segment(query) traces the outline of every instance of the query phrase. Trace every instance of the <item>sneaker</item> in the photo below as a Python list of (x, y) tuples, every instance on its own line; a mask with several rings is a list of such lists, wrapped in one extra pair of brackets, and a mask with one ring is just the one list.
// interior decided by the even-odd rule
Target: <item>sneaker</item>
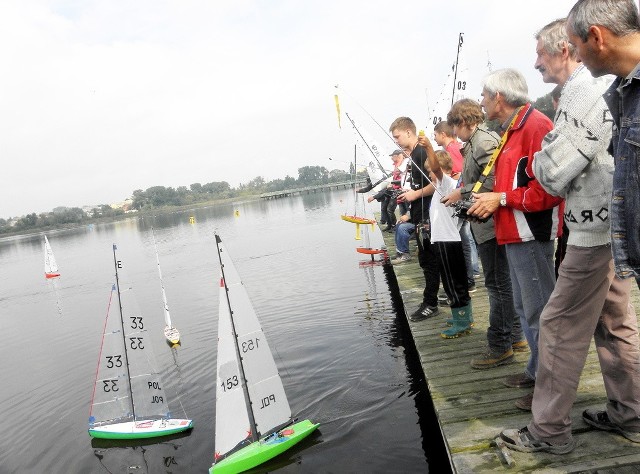
[(535, 386), (535, 380), (530, 378), (526, 374), (522, 373), (506, 377), (503, 382), (507, 387), (516, 388), (530, 388)]
[(407, 253), (399, 253), (397, 257), (391, 260), (391, 264), (395, 265), (405, 263), (411, 261), (412, 259), (411, 255)]
[(528, 344), (526, 340), (520, 340), (522, 341), (514, 342), (512, 344), (512, 350), (515, 352), (526, 352), (528, 349)]
[(395, 225), (386, 225), (388, 226), (383, 229), (384, 232), (394, 232), (395, 230)]
[(419, 321), (430, 318), (438, 314), (439, 310), (437, 306), (428, 306), (422, 306), (421, 308), (408, 317), (412, 321)]
[(588, 424), (600, 430), (610, 431), (614, 431), (620, 434), (629, 440), (640, 444), (640, 432), (628, 431), (623, 429), (619, 426), (611, 421), (610, 420), (606, 411), (593, 409), (587, 409), (582, 413), (583, 420)]
[(479, 279), (481, 276), (482, 275), (478, 272), (474, 272), (473, 274), (473, 278), (475, 279)]
[(524, 411), (531, 411), (532, 404), (533, 398), (533, 392), (530, 393), (516, 400), (515, 405), (518, 408)]
[(373, 189), (373, 185), (370, 180), (367, 180), (367, 184), (363, 187), (356, 190), (356, 193), (365, 193)]
[(519, 430), (515, 429), (508, 429), (504, 430), (500, 433), (500, 437), (507, 447), (514, 450), (524, 452), (536, 452), (540, 451), (555, 454), (566, 454), (572, 451), (576, 446), (576, 440), (572, 438), (564, 444), (554, 444), (537, 439), (530, 433), (527, 426)]
[(502, 353), (494, 351), (487, 347), (484, 353), (478, 357), (471, 360), (471, 366), (476, 369), (488, 369), (511, 362), (514, 356), (513, 351), (510, 347), (506, 352)]
[(468, 293), (473, 293), (477, 291), (476, 285), (474, 283), (473, 285), (469, 285), (468, 289)]

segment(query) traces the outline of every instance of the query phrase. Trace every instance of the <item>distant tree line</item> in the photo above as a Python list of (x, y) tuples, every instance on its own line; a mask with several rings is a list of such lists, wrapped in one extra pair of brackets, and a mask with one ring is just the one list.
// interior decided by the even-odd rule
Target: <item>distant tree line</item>
[[(245, 184), (241, 184), (236, 188), (231, 187), (228, 182), (193, 183), (189, 187), (183, 186), (176, 188), (160, 186), (153, 186), (144, 191), (140, 189), (133, 191), (132, 200), (132, 209), (139, 211), (153, 210), (166, 207), (181, 206), (226, 199), (253, 196), (263, 193), (350, 180), (355, 166), (351, 163), (349, 172), (342, 170), (328, 170), (323, 166), (305, 166), (298, 169), (298, 179), (287, 175), (284, 179), (266, 181), (261, 177), (257, 177)], [(15, 219), (0, 219), (0, 234), (23, 233), (68, 225), (74, 225), (117, 218), (125, 214), (125, 209), (114, 209), (107, 203), (95, 207), (88, 213), (79, 208), (56, 207), (53, 211), (39, 214), (34, 213)], [(537, 99), (532, 105), (553, 120), (555, 114), (550, 93)], [(498, 129), (500, 124), (488, 122), (489, 126)]]
[[(264, 193), (302, 187), (347, 181), (351, 179), (350, 174), (343, 170), (330, 171), (323, 166), (305, 166), (298, 169), (298, 179), (288, 176), (283, 179), (266, 181), (261, 177), (257, 177), (245, 184), (241, 184), (236, 188), (231, 187), (228, 182), (193, 183), (189, 187), (181, 186), (176, 188), (160, 186), (153, 186), (144, 191), (140, 189), (133, 191), (131, 209), (138, 211), (146, 211), (168, 207), (183, 206), (233, 198), (249, 197)], [(120, 208), (116, 209), (107, 204), (102, 204), (91, 209), (88, 213), (77, 207), (72, 208), (58, 207), (49, 212), (37, 214), (33, 213), (18, 218), (8, 219), (0, 218), (0, 234), (17, 233), (25, 233), (70, 225), (76, 225), (117, 218), (125, 214), (125, 209)]]

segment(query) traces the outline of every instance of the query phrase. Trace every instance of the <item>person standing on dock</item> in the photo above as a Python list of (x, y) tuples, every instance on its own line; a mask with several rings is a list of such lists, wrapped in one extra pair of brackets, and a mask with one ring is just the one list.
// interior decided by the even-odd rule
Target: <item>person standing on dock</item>
[[(630, 416), (638, 420), (639, 390), (620, 391), (634, 386), (629, 374), (637, 373), (637, 369), (619, 370), (634, 360), (638, 364), (638, 338), (627, 340), (635, 324), (635, 314), (630, 303), (631, 281), (618, 279), (614, 274), (610, 240), (609, 208), (613, 182), (614, 161), (607, 150), (612, 136), (611, 117), (602, 95), (610, 85), (611, 78), (594, 79), (579, 61), (575, 47), (570, 43), (565, 29), (566, 19), (559, 19), (548, 24), (536, 35), (537, 43), (535, 68), (541, 72), (543, 81), (559, 84), (562, 88), (553, 131), (546, 136), (541, 151), (534, 156), (533, 170), (539, 182), (550, 194), (566, 197), (565, 218), (569, 231), (566, 253), (559, 268), (556, 286), (541, 315), (539, 363), (533, 398), (531, 422), (525, 428), (504, 430), (500, 435), (507, 446), (520, 451), (545, 451), (557, 454), (569, 453), (576, 444), (571, 432), (570, 412), (576, 397), (578, 384), (589, 350), (591, 338), (595, 337), (607, 393), (612, 405), (612, 417), (619, 422)], [(635, 356), (626, 357), (615, 349), (634, 346)], [(587, 422), (598, 417), (588, 409), (584, 416)]]
[[(445, 120), (436, 123), (434, 130), (434, 139), (437, 144), (449, 153), (453, 161), (453, 167), (452, 176), (462, 173), (464, 160), (460, 150), (460, 142), (458, 141), (452, 126)], [(460, 231), (467, 269), (468, 285), (470, 291), (475, 291), (475, 280), (474, 276), (479, 273), (478, 259), (476, 243), (471, 232), (470, 223), (465, 220), (462, 225)]]
[(412, 321), (420, 321), (437, 315), (439, 311), (437, 295), (440, 284), (438, 258), (431, 246), (429, 231), (430, 231), (429, 210), (430, 204), (434, 190), (430, 184), (424, 170), (427, 159), (427, 154), (425, 148), (419, 144), (415, 124), (410, 117), (398, 117), (391, 125), (389, 129), (397, 145), (402, 149), (410, 153), (411, 189), (400, 195), (399, 199), (410, 203), (409, 211), (412, 223), (416, 226), (416, 238), (418, 246), (418, 260), (425, 278), (425, 288), (423, 294), (423, 300), (419, 308), (408, 317)]
[[(523, 339), (522, 329), (519, 317), (514, 307), (508, 261), (504, 245), (498, 245), (493, 222), (490, 220), (486, 222), (471, 221), (471, 228), (478, 244), (478, 251), (489, 299), (489, 326), (487, 330), (487, 348), (484, 353), (471, 361), (472, 367), (479, 369), (492, 368), (513, 361), (514, 349), (526, 351), (527, 343)], [(462, 152), (464, 158), (462, 175), (463, 185), (447, 196), (444, 202), (450, 204), (471, 197), (472, 190), (480, 178), (500, 140), (499, 136), (483, 125), (485, 117), (481, 107), (475, 100), (463, 99), (454, 103), (447, 116), (447, 122), (452, 124), (455, 135), (465, 142)], [(481, 193), (493, 191), (494, 170), (492, 168), (480, 188)]]
[[(553, 127), (552, 122), (529, 102), (527, 84), (522, 74), (514, 69), (500, 69), (489, 74), (484, 78), (481, 104), (490, 120), (499, 120), (504, 131), (501, 151), (497, 159), (493, 192), (471, 194), (476, 201), (468, 210), (468, 214), (484, 219), (493, 216), (498, 244), (505, 245), (513, 289), (514, 306), (519, 316), (531, 351), (528, 363), (523, 373), (507, 377), (504, 382), (508, 387), (525, 388), (534, 386), (538, 362), (538, 339), (540, 315), (550, 296), (555, 284), (555, 276), (553, 259), (555, 239), (561, 235), (563, 212), (563, 198), (549, 195), (539, 184), (532, 171), (533, 155), (540, 150), (543, 138)], [(530, 409), (531, 393), (516, 401), (516, 407), (526, 410)]]
[[(448, 339), (456, 338), (471, 332), (472, 312), (471, 298), (469, 297), (465, 262), (460, 233), (460, 221), (457, 217), (453, 217), (453, 210), (445, 206), (438, 197), (431, 201), (430, 207), (431, 229), (431, 240), (434, 251), (438, 256), (439, 268), (444, 288), (451, 301), (450, 306), (452, 317), (450, 322), (451, 326), (441, 331), (441, 337)], [(451, 177), (453, 162), (448, 152), (441, 150), (434, 152), (432, 145), (426, 137), (421, 137), (420, 144), (424, 143), (428, 158), (428, 167), (432, 183), (439, 196), (444, 196), (452, 192), (457, 187), (457, 181)]]

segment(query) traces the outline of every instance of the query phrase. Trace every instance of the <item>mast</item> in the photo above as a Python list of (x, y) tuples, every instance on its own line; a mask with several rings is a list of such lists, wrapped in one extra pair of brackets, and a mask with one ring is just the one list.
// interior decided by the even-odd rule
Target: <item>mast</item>
[(253, 442), (258, 441), (258, 433), (247, 384), (241, 355), (237, 340), (238, 338), (233, 317), (233, 312), (229, 297), (229, 291), (224, 273), (224, 267), (220, 253), (220, 247), (219, 245), (222, 241), (219, 235), (215, 233), (216, 244), (222, 276), (224, 283), (226, 298), (229, 310), (232, 332), (236, 353), (236, 358), (239, 363), (240, 374), (242, 385), (251, 431), (251, 438)]
[(131, 400), (133, 418), (134, 422), (136, 418), (135, 411), (135, 406), (131, 384), (130, 368), (128, 358), (125, 332), (121, 298), (120, 292), (118, 268), (121, 268), (121, 262), (117, 260), (116, 253), (116, 244), (113, 244), (113, 249), (115, 272), (117, 293), (118, 297), (118, 306), (120, 314), (124, 353), (128, 381), (129, 393)]
[(459, 41), (457, 51), (456, 60), (454, 66), (454, 76), (452, 93), (451, 98), (451, 102), (450, 106), (454, 106), (453, 105), (455, 94), (457, 78), (458, 69), (458, 65), (460, 50), (464, 40), (463, 39), (463, 34), (462, 31), (459, 35)]
[(151, 231), (156, 255), (157, 265), (161, 287), (162, 295), (163, 299), (165, 320), (167, 326), (172, 327), (169, 309), (165, 290), (163, 282), (161, 270), (158, 253), (154, 232), (152, 227)]

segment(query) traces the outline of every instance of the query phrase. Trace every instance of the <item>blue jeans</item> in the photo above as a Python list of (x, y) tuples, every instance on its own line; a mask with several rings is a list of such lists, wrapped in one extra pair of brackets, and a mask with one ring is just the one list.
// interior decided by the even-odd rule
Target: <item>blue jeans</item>
[(460, 229), (460, 234), (467, 272), (468, 285), (475, 285), (474, 272), (479, 273), (478, 259), (478, 255), (475, 240), (471, 232), (469, 222), (465, 221)]
[(415, 231), (415, 224), (408, 222), (404, 222), (396, 225), (395, 238), (395, 242), (396, 248), (398, 253), (409, 254), (409, 241), (411, 237)]
[(511, 279), (505, 246), (497, 244), (496, 238), (478, 244), (478, 252), (482, 266), (485, 279), (485, 286), (487, 290), (489, 299), (489, 326), (487, 330), (487, 342), (492, 350), (499, 353), (503, 353), (511, 349), (512, 344), (521, 340), (523, 336), (519, 315), (515, 311), (512, 290)]
[(505, 245), (511, 276), (515, 309), (519, 316), (531, 353), (525, 373), (530, 378), (535, 379), (537, 370), (538, 358), (538, 342), (540, 319), (540, 315), (548, 301), (555, 285), (555, 272), (553, 260), (554, 250), (554, 241), (533, 241), (524, 242)]

